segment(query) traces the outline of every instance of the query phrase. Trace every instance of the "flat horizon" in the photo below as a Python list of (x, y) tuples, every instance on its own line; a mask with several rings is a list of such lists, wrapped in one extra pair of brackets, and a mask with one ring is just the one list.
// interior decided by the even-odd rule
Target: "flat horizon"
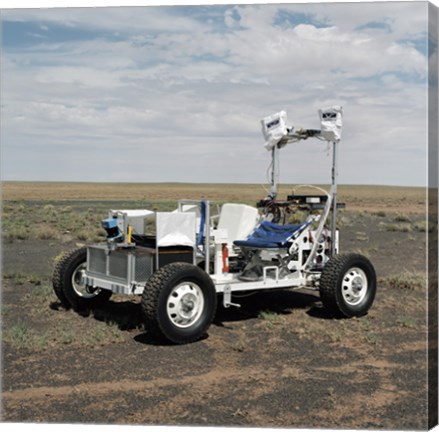
[[(148, 181), (144, 182), (124, 181), (86, 181), (74, 180), (70, 181), (54, 180), (1, 180), (0, 184), (14, 183), (31, 184), (95, 184), (100, 185), (109, 184), (113, 185), (117, 184), (134, 185), (146, 185), (150, 184), (155, 185), (233, 185), (244, 185), (253, 186), (268, 185), (268, 183), (246, 182), (201, 182), (191, 181), (193, 182), (185, 181)], [(380, 187), (403, 188), (429, 188), (429, 185), (403, 185), (391, 184), (369, 183), (338, 183), (338, 187)], [(289, 182), (285, 183), (281, 183), (280, 186), (299, 185), (303, 183), (292, 183)], [(310, 184), (313, 186), (330, 185), (329, 181), (328, 183), (320, 183)]]

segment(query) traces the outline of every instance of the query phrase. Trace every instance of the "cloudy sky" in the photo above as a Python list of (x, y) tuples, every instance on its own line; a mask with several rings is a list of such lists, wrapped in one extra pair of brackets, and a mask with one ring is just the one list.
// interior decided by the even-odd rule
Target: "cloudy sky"
[[(2, 180), (138, 182), (229, 182), (264, 183), (270, 156), (263, 146), (260, 119), (280, 110), (287, 111), (290, 125), (319, 128), (318, 108), (342, 104), (344, 111), (343, 139), (340, 148), (339, 182), (345, 184), (425, 185), (427, 156), (428, 5), (424, 2), (351, 3), (173, 6), (2, 10), (1, 95)], [(281, 150), (281, 183), (329, 183), (331, 161), (325, 143), (310, 140)]]

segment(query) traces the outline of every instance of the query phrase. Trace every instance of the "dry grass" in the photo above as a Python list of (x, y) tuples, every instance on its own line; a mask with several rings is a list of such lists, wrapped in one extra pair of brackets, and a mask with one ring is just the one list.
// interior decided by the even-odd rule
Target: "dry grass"
[(395, 232), (402, 232), (407, 233), (412, 231), (412, 228), (410, 224), (404, 223), (386, 223), (388, 224), (383, 224), (383, 229), (384, 231)]
[[(177, 200), (181, 198), (196, 199), (202, 198), (220, 202), (230, 201), (235, 202), (254, 203), (267, 194), (261, 185), (247, 184), (214, 184), (168, 183), (137, 184), (129, 183), (87, 183), (3, 182), (3, 201), (13, 200), (17, 201), (24, 200), (36, 201), (55, 200), (67, 201), (72, 200), (126, 201)], [(340, 185), (338, 192), (338, 198), (340, 202), (346, 202), (348, 210), (363, 211), (372, 213), (387, 212), (425, 213), (426, 192), (424, 188), (408, 187), (374, 186), (348, 186)], [(281, 185), (278, 196), (282, 199), (292, 192), (295, 185)], [(315, 192), (315, 190), (300, 189), (300, 193)], [(49, 218), (52, 213), (49, 205), (46, 210)]]
[[(22, 297), (19, 307), (26, 311), (26, 315), (21, 316), (14, 325), (3, 328), (3, 342), (12, 346), (16, 349), (25, 349), (38, 352), (46, 350), (58, 345), (72, 345), (78, 347), (92, 347), (121, 342), (126, 338), (119, 328), (117, 324), (97, 321), (92, 316), (85, 318), (80, 327), (77, 327), (77, 316), (71, 311), (65, 313), (63, 319), (59, 321), (59, 317), (48, 315), (51, 305), (57, 302), (52, 286), (48, 283), (36, 285), (32, 290)], [(16, 285), (31, 282), (32, 277), (26, 277), (25, 282), (16, 279), (21, 275), (9, 275), (9, 279), (13, 279)], [(14, 307), (9, 310), (2, 309), (2, 315), (14, 313)], [(29, 325), (29, 317), (31, 317), (37, 325)]]
[(406, 271), (401, 273), (381, 278), (379, 282), (383, 285), (398, 289), (412, 291), (420, 291), (425, 289), (427, 281), (426, 276), (424, 273)]

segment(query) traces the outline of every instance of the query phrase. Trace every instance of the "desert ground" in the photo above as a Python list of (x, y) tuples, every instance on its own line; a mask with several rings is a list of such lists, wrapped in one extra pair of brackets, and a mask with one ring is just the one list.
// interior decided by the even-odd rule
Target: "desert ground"
[[(425, 189), (370, 186), (339, 186), (339, 200), (347, 204), (338, 216), (341, 252), (360, 252), (374, 263), (378, 279), (378, 290), (374, 305), (365, 317), (349, 319), (333, 319), (325, 311), (316, 292), (287, 290), (261, 293), (238, 299), (241, 308), (224, 309), (220, 303), (213, 323), (202, 340), (186, 345), (175, 345), (153, 338), (144, 327), (138, 298), (114, 295), (104, 307), (81, 315), (62, 307), (52, 290), (51, 276), (55, 259), (64, 251), (89, 243), (106, 241), (99, 223), (111, 208), (170, 210), (175, 208), (177, 198), (205, 198), (217, 203), (242, 202), (254, 205), (265, 193), (258, 185), (130, 184), (4, 183), (2, 194), (2, 287), (1, 296), (2, 340), (2, 421), (9, 422), (271, 427), (278, 428), (422, 429), (428, 428), (426, 238), (436, 228), (426, 222), (426, 196)], [(295, 186), (283, 186), (280, 195), (287, 195)]]

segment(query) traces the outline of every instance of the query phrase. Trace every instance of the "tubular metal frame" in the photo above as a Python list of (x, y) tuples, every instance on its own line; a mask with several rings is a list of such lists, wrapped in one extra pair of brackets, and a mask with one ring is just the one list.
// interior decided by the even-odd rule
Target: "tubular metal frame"
[[(326, 141), (332, 144), (332, 151), (331, 187), (323, 213), (323, 217), (318, 228), (318, 236), (320, 236), (329, 214), (329, 210), (331, 213), (331, 256), (336, 255), (336, 226), (337, 204), (337, 190), (338, 168), (338, 143), (341, 141)], [(324, 141), (320, 131), (314, 130), (310, 134), (305, 130), (291, 131), (272, 149), (271, 178), (271, 187), (269, 195), (271, 199), (276, 199), (279, 180), (279, 155), (280, 149), (290, 143), (295, 143), (313, 137)], [(304, 268), (308, 268), (312, 260), (316, 250), (312, 250), (309, 258), (305, 264)]]

